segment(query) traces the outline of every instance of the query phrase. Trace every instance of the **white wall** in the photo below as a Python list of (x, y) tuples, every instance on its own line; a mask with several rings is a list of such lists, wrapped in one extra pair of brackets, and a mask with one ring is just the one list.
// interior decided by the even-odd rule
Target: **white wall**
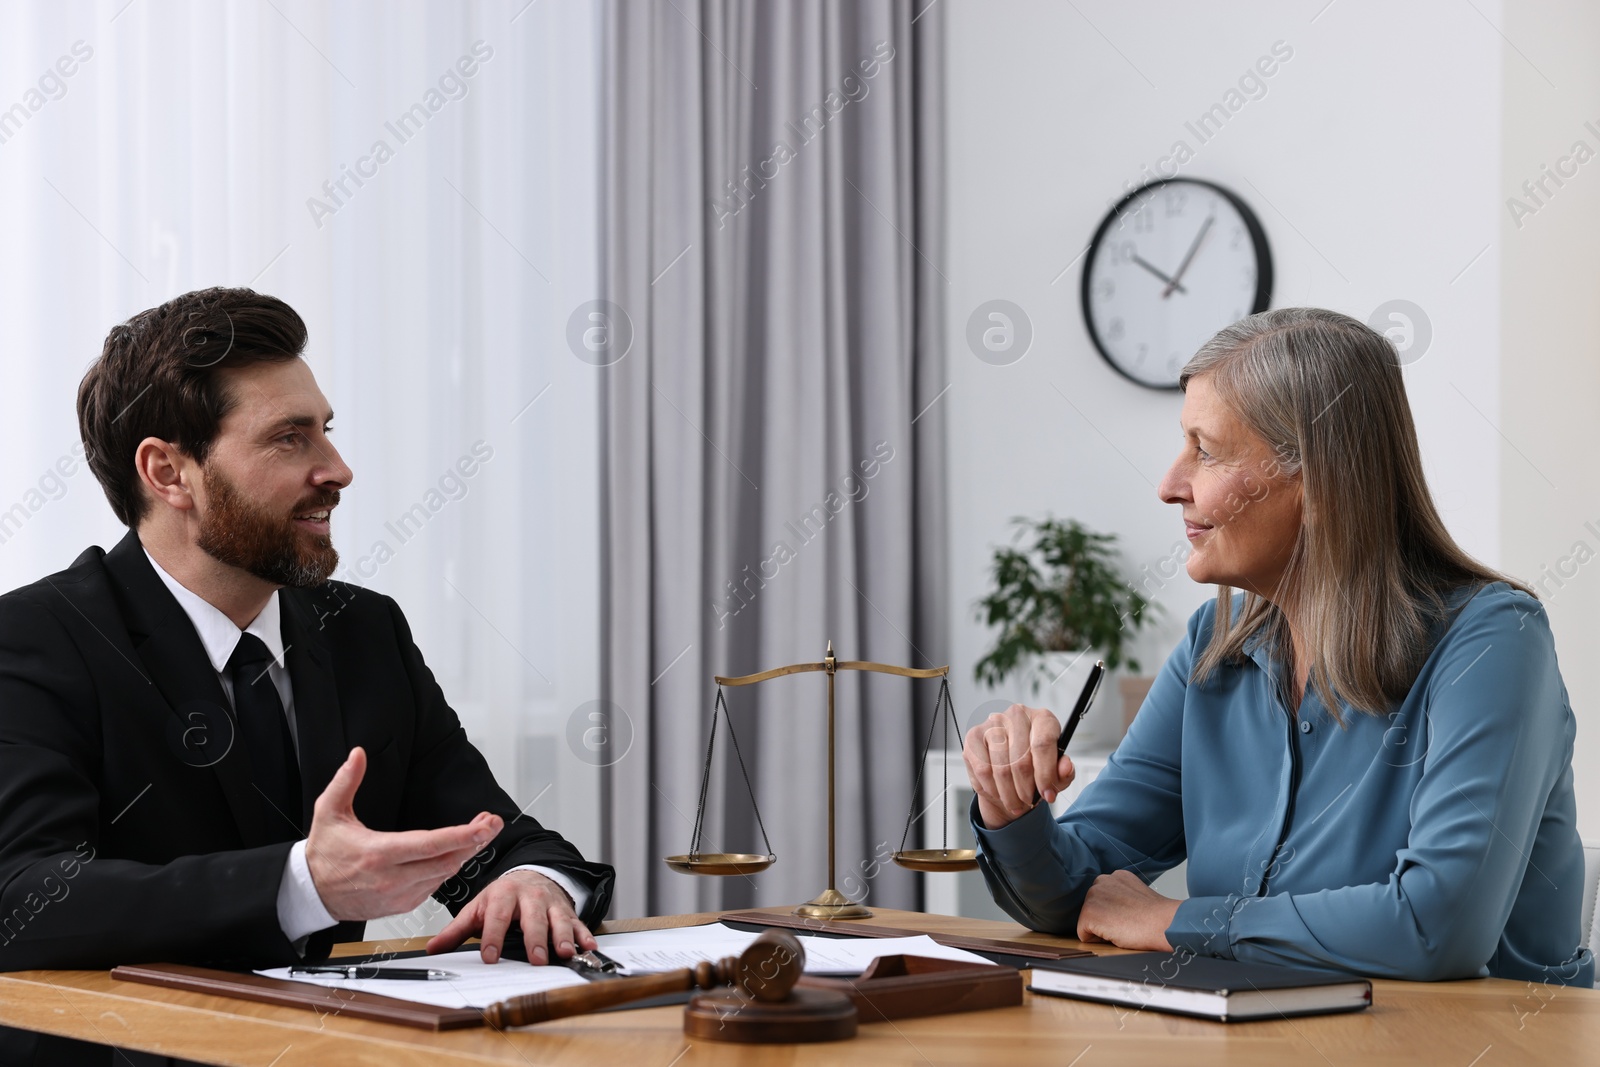
[(1600, 152), (1600, 8), (1580, 0), (1507, 4), (1501, 59), (1504, 72), (1503, 197), (1534, 208), (1533, 215), (1499, 204), (1501, 259), (1502, 428), (1507, 444), (1500, 455), (1502, 564), (1537, 586), (1550, 611), (1562, 671), (1580, 724), (1574, 757), (1581, 828), (1588, 838), (1600, 838), (1600, 658), (1594, 654), (1600, 627), (1600, 497), (1595, 430), (1600, 427), (1600, 261), (1594, 246), (1600, 231), (1600, 161), (1592, 159), (1559, 186), (1547, 179), (1537, 204), (1520, 187), (1544, 176), (1542, 166), (1573, 171), (1574, 163), (1560, 164), (1581, 139), (1591, 152)]
[[(1366, 319), (1386, 300), (1411, 300), (1431, 321), (1432, 345), (1405, 373), (1431, 484), (1450, 530), (1470, 553), (1526, 577), (1571, 548), (1585, 519), (1600, 519), (1592, 465), (1578, 435), (1595, 425), (1596, 268), (1592, 251), (1600, 161), (1554, 203), (1542, 237), (1508, 239), (1501, 185), (1508, 167), (1520, 181), (1582, 134), (1582, 118), (1597, 119), (1594, 15), (1516, 13), (1510, 33), (1563, 90), (1553, 91), (1497, 32), (1500, 4), (1338, 2), (1181, 4), (1001, 0), (950, 3), (950, 276), (952, 603), (957, 710), (965, 717), (988, 696), (972, 684), (971, 668), (990, 638), (971, 611), (985, 587), (988, 555), (1013, 515), (1054, 512), (1121, 535), (1130, 572), (1157, 565), (1184, 541), (1176, 509), (1159, 503), (1153, 488), (1178, 448), (1179, 395), (1148, 391), (1119, 378), (1092, 349), (1079, 308), (1080, 252), (1111, 203), (1182, 138), (1196, 153), (1180, 173), (1228, 185), (1254, 207), (1271, 241), (1277, 278), (1272, 306), (1321, 305)], [(1581, 729), (1596, 730), (1600, 675), (1580, 657), (1595, 626), (1600, 579), (1585, 571), (1585, 586), (1551, 604)], [(971, 310), (994, 297), (1021, 305), (1036, 331), (1032, 349), (1016, 364), (995, 368), (970, 355), (963, 336)], [(1211, 106), (1278, 40), (1294, 53), (1209, 142), (1201, 146), (1183, 124)], [(1145, 668), (1158, 665), (1208, 591), (1180, 575), (1157, 594), (1167, 610), (1159, 630), (1140, 641)], [(1600, 795), (1585, 789), (1579, 796), (1584, 829), (1600, 836)], [(1532, 474), (1510, 443), (1547, 464), (1557, 492)], [(1504, 335), (1537, 342), (1501, 346)], [(1583, 767), (1600, 763), (1591, 743)]]

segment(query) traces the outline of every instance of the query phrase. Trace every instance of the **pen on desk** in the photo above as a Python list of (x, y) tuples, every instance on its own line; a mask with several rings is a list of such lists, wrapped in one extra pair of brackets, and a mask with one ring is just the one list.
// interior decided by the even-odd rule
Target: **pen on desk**
[(576, 953), (568, 962), (568, 968), (581, 972), (590, 972), (615, 975), (620, 973), (623, 968), (619, 963), (596, 948), (596, 949)]
[(449, 971), (434, 969), (406, 968), (390, 968), (353, 965), (349, 966), (306, 966), (289, 968), (289, 975), (294, 976), (340, 977), (350, 979), (425, 980), (443, 980), (458, 979), (460, 975)]
[[(1058, 761), (1065, 753), (1079, 723), (1086, 714), (1096, 695), (1106, 669), (1103, 661), (1096, 661), (1072, 711), (1064, 721), (1057, 743), (1057, 751)], [(1042, 798), (1036, 791), (1035, 804)]]

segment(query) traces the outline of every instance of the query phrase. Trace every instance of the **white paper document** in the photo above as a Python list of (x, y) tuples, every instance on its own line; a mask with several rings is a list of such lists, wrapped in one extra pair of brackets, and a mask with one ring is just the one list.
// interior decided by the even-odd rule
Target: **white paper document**
[[(617, 962), (627, 974), (650, 973), (692, 967), (701, 962), (736, 956), (760, 935), (756, 932), (738, 931), (719, 923), (693, 927), (598, 936), (599, 950)], [(834, 938), (796, 934), (806, 953), (806, 973), (859, 975), (877, 958), (888, 955), (910, 955), (984, 964), (991, 962), (976, 954), (940, 945), (927, 935), (901, 938)]]
[[(452, 979), (429, 980), (349, 979), (333, 976), (289, 975), (289, 967), (255, 971), (265, 977), (315, 984), (330, 988), (365, 992), (408, 1001), (450, 1008), (483, 1008), (510, 997), (567, 986), (584, 985), (587, 980), (564, 966), (536, 966), (520, 961), (504, 959), (494, 964), (482, 963), (478, 949), (361, 964), (380, 968), (431, 969), (452, 972), (460, 977)], [(340, 961), (332, 960), (328, 965), (338, 965)]]
[[(482, 1008), (513, 996), (586, 983), (586, 979), (564, 966), (536, 966), (506, 958), (493, 965), (483, 963), (476, 948), (449, 953), (361, 964), (380, 968), (431, 969), (452, 972), (458, 978), (433, 980), (348, 979), (336, 976), (290, 975), (288, 967), (255, 971), (263, 976), (356, 991), (449, 1008)], [(600, 951), (617, 962), (626, 974), (646, 974), (685, 968), (739, 954), (760, 935), (756, 932), (742, 931), (717, 923), (704, 926), (601, 935), (597, 939)], [(796, 934), (806, 951), (806, 973), (859, 975), (878, 957), (901, 954), (987, 964), (988, 960), (973, 953), (940, 945), (927, 935), (901, 938), (832, 938)]]

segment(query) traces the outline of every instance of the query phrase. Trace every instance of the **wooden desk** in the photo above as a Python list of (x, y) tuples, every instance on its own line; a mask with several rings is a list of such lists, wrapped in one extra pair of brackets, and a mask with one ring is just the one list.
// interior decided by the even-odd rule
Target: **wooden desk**
[[(114, 981), (104, 972), (32, 971), (0, 973), (0, 1023), (206, 1062), (244, 1067), (463, 1067), (469, 1065), (600, 1064), (697, 1067), (704, 1064), (979, 1064), (1222, 1064), (1438, 1064), (1447, 1067), (1493, 1067), (1504, 1064), (1593, 1062), (1600, 1051), (1600, 992), (1492, 979), (1430, 984), (1376, 981), (1373, 1008), (1358, 1014), (1227, 1025), (1029, 994), (1019, 1008), (863, 1025), (856, 1040), (829, 1044), (755, 1047), (685, 1041), (681, 1008), (657, 1008), (568, 1019), (508, 1033), (479, 1029), (439, 1033)], [(1012, 924), (878, 909), (883, 925), (1052, 942)], [(714, 914), (606, 922), (603, 933), (710, 921)], [(346, 946), (350, 953), (420, 946), (419, 940)]]

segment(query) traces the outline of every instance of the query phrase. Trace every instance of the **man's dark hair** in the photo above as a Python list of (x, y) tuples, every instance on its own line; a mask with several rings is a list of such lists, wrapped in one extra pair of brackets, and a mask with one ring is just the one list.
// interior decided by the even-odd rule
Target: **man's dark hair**
[(235, 402), (216, 372), (259, 362), (285, 362), (301, 356), (308, 334), (302, 318), (283, 301), (243, 288), (216, 288), (190, 292), (136, 315), (109, 332), (100, 358), (91, 365), (80, 384), (76, 406), (87, 460), (120, 522), (135, 528), (149, 507), (133, 460), (138, 443), (149, 436), (172, 443), (203, 464), (223, 420)]

